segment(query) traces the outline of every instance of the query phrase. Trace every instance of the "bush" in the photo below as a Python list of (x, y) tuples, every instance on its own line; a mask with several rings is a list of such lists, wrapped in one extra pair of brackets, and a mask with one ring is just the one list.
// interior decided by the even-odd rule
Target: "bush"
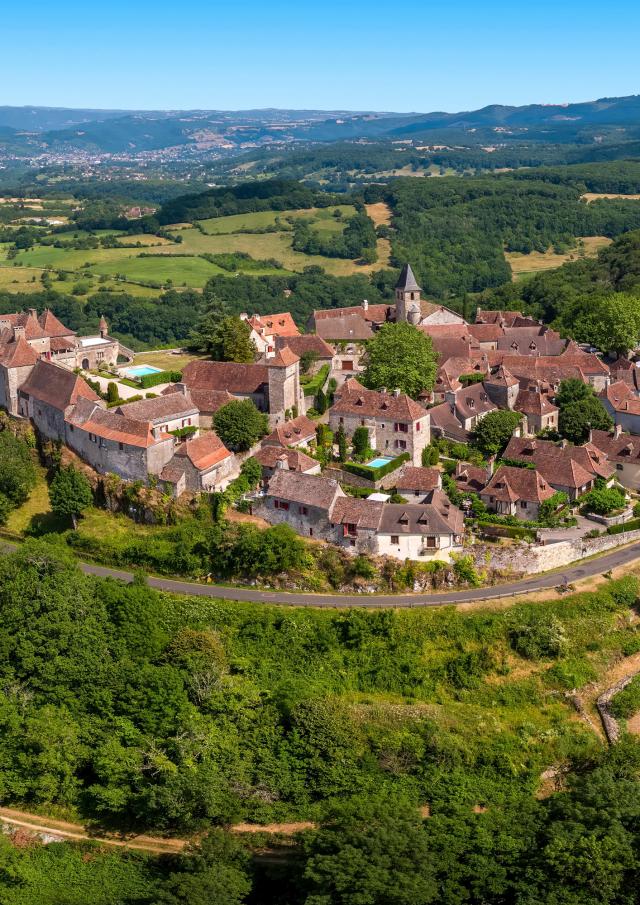
[(163, 383), (177, 383), (181, 381), (183, 375), (178, 371), (162, 371), (152, 374), (144, 375), (138, 378), (137, 381), (142, 388), (147, 389)]
[(373, 482), (377, 481), (398, 468), (404, 463), (410, 459), (409, 453), (404, 453), (392, 459), (384, 465), (374, 468), (368, 465), (348, 462), (343, 465), (343, 469)]
[(624, 493), (617, 488), (597, 487), (580, 497), (581, 510), (585, 512), (591, 512), (600, 515), (605, 516), (612, 512), (622, 509), (626, 503), (626, 499)]
[(640, 676), (636, 676), (624, 689), (614, 696), (610, 704), (610, 711), (616, 718), (621, 719), (629, 718), (640, 710)]
[(624, 523), (610, 526), (605, 530), (608, 535), (615, 535), (640, 529), (640, 517), (635, 519), (632, 519)]
[(557, 617), (552, 614), (532, 608), (523, 608), (513, 614), (509, 631), (509, 642), (513, 650), (521, 656), (527, 659), (534, 660), (542, 658), (556, 658), (562, 654), (566, 648), (567, 642), (564, 626)]

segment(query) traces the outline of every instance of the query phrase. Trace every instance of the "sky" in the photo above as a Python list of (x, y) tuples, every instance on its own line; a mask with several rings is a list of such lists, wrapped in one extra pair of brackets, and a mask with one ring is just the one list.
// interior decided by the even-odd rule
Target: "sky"
[(588, 0), (522, 2), (402, 0), (394, 3), (327, 0), (321, 3), (288, 0), (231, 2), (208, 0), (110, 0), (99, 2), (72, 0), (18, 2), (4, 0), (0, 25), (0, 104), (128, 109), (242, 109), (267, 107), (417, 112), (470, 110), (489, 104), (558, 103), (640, 93), (640, 56), (636, 47), (640, 30), (640, 4), (635, 0), (613, 0), (605, 5)]

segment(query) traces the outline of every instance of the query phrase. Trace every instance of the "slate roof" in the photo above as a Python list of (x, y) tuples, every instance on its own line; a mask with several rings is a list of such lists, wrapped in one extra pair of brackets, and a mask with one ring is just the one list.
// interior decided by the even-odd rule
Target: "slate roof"
[(266, 366), (258, 364), (248, 364), (196, 360), (188, 363), (182, 371), (182, 381), (189, 389), (227, 391), (233, 394), (242, 394), (247, 395), (260, 392), (265, 384), (268, 384), (268, 370)]
[(431, 422), (431, 429), (433, 433), (440, 433), (446, 437), (463, 442), (469, 441), (470, 434), (463, 426), (456, 416), (453, 404), (446, 401), (429, 409), (429, 413)]
[(170, 419), (196, 415), (200, 412), (189, 394), (175, 393), (166, 395), (160, 395), (154, 398), (145, 399), (119, 406), (116, 410), (118, 413), (134, 420), (155, 423)]
[(478, 382), (467, 387), (463, 387), (456, 391), (455, 396), (455, 406), (456, 412), (460, 418), (465, 420), (472, 417), (496, 411), (498, 407), (492, 402), (487, 393), (483, 383)]
[(605, 453), (609, 461), (622, 463), (640, 459), (640, 437), (628, 433), (611, 431), (593, 430), (591, 433), (591, 439), (594, 444)]
[(344, 495), (338, 483), (335, 479), (285, 470), (277, 469), (268, 484), (268, 492), (269, 496), (304, 505), (330, 510), (337, 497)]
[(458, 461), (454, 472), (452, 476), (458, 488), (463, 492), (466, 490), (478, 493), (484, 488), (488, 480), (487, 469), (480, 466), (476, 466), (464, 461)]
[(20, 387), (20, 392), (43, 402), (61, 411), (73, 404), (81, 398), (94, 402), (99, 402), (99, 397), (87, 383), (80, 377), (67, 369), (39, 358), (35, 364), (28, 378)]
[(407, 263), (403, 266), (396, 284), (395, 288), (399, 290), (408, 291), (422, 291), (415, 277), (410, 264)]
[(436, 536), (452, 534), (462, 534), (464, 529), (464, 517), (462, 511), (451, 504), (445, 494), (440, 491), (434, 491), (434, 502), (423, 504), (383, 504), (383, 512), (377, 529), (379, 534)]

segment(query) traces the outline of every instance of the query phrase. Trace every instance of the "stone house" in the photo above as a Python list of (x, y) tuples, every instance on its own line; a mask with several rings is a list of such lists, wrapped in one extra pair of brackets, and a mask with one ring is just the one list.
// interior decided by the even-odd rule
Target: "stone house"
[(224, 445), (215, 432), (208, 431), (202, 435), (178, 444), (171, 460), (165, 465), (160, 473), (160, 477), (164, 484), (170, 487), (177, 498), (185, 490), (194, 493), (207, 493), (223, 490), (240, 472), (238, 460)]
[(289, 524), (299, 535), (332, 541), (335, 533), (330, 522), (330, 514), (337, 499), (346, 496), (336, 480), (318, 475), (302, 473), (283, 468), (277, 468), (268, 485), (266, 497), (256, 505), (256, 512), (273, 524), (284, 523)]
[(593, 444), (586, 444), (580, 447), (570, 446), (564, 441), (560, 444), (534, 438), (526, 438), (512, 437), (504, 452), (504, 458), (532, 462), (545, 480), (555, 490), (565, 492), (571, 501), (575, 501), (578, 497), (592, 489), (597, 479), (602, 478), (607, 484), (611, 482), (615, 471), (604, 453)]
[(199, 428), (199, 410), (188, 392), (186, 393), (174, 393), (141, 400), (116, 407), (116, 412), (130, 419), (150, 423), (153, 435), (157, 439), (163, 434), (189, 427)]
[(536, 521), (539, 517), (541, 504), (552, 497), (556, 491), (542, 476), (537, 469), (503, 466), (498, 468), (485, 487), (480, 492), (480, 498), (490, 510), (502, 515), (510, 515), (525, 520)]
[(559, 408), (551, 402), (548, 395), (541, 392), (538, 384), (527, 389), (519, 391), (514, 408), (525, 416), (523, 428), (526, 434), (533, 435), (545, 430), (558, 430)]
[(314, 361), (307, 372), (311, 374), (316, 373), (322, 366), (327, 365), (332, 369), (334, 362), (334, 349), (321, 337), (314, 334), (305, 334), (295, 336), (277, 337), (275, 342), (276, 353), (287, 347), (301, 359), (306, 355), (314, 356)]
[(295, 418), (277, 425), (275, 429), (266, 437), (262, 441), (262, 446), (271, 445), (283, 447), (299, 447), (304, 448), (315, 442), (316, 438), (316, 423), (310, 419), (305, 415), (300, 415)]
[(464, 532), (464, 518), (462, 512), (450, 503), (445, 494), (440, 491), (435, 491), (430, 504), (383, 504), (382, 514), (377, 530), (377, 553), (394, 557), (402, 561), (406, 559), (422, 560), (426, 559), (448, 561), (452, 553), (461, 549)]
[(254, 314), (250, 317), (246, 314), (240, 314), (240, 318), (245, 321), (251, 328), (250, 340), (254, 343), (259, 355), (263, 355), (267, 358), (273, 357), (277, 350), (276, 344), (278, 339), (299, 336), (299, 331), (290, 313), (284, 312), (279, 314), (265, 315)]
[(472, 433), (479, 421), (491, 412), (495, 412), (498, 408), (491, 400), (483, 383), (477, 382), (445, 394), (445, 401), (453, 406), (454, 414), (464, 430), (468, 433)]
[(604, 389), (599, 395), (600, 400), (613, 419), (616, 426), (620, 427), (624, 431), (636, 435), (640, 435), (640, 399), (629, 384), (624, 381), (617, 381)]
[(348, 437), (352, 437), (358, 427), (368, 428), (370, 446), (383, 454), (396, 456), (406, 452), (412, 465), (421, 466), (422, 450), (431, 443), (430, 416), (425, 408), (398, 390), (391, 392), (368, 390), (353, 378), (345, 382), (336, 401), (329, 411), (329, 425), (334, 434), (341, 425)]
[(19, 337), (17, 340), (0, 345), (0, 405), (8, 412), (13, 415), (19, 415), (19, 389), (27, 380), (39, 358), (38, 354), (26, 341), (23, 337)]
[(163, 434), (158, 438), (154, 437), (151, 424), (131, 419), (112, 411), (103, 409), (98, 402), (80, 397), (77, 402), (66, 411), (65, 418), (66, 432), (61, 439), (85, 461), (101, 474), (114, 473), (127, 480), (147, 482), (149, 474), (159, 475), (174, 453), (175, 440), (172, 435)]
[(66, 413), (82, 398), (93, 405), (104, 406), (97, 395), (85, 381), (71, 371), (40, 358), (31, 369), (30, 374), (20, 387), (18, 393), (18, 410), (17, 414), (32, 421), (34, 425), (41, 435), (50, 440), (64, 440), (66, 431), (65, 423)]
[(623, 432), (619, 424), (611, 431), (592, 430), (590, 441), (607, 456), (608, 461), (615, 469), (615, 475), (617, 479), (624, 487), (635, 490), (640, 490), (640, 437)]
[(428, 501), (435, 490), (442, 490), (442, 474), (437, 468), (421, 467), (406, 465), (399, 474), (395, 484), (396, 491), (409, 502), (421, 502)]
[(262, 467), (263, 482), (267, 483), (278, 468), (308, 474), (320, 474), (321, 466), (319, 462), (297, 449), (284, 448), (275, 445), (263, 446), (255, 452), (254, 457)]
[(211, 428), (214, 415), (221, 407), (237, 398), (226, 390), (212, 390), (193, 388), (189, 389), (184, 383), (169, 384), (160, 395), (165, 396), (179, 393), (183, 395), (188, 395), (197, 409), (199, 416), (199, 425), (203, 428)]
[(484, 382), (485, 389), (492, 402), (501, 409), (507, 409), (512, 410), (515, 408), (520, 390), (520, 381), (505, 367), (501, 364), (497, 369), (487, 376)]

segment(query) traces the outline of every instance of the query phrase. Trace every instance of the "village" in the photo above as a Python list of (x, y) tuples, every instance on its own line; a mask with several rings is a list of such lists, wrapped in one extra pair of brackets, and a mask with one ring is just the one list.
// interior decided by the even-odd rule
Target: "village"
[[(426, 301), (409, 265), (404, 265), (395, 290), (395, 303), (316, 310), (302, 334), (289, 313), (240, 316), (247, 322), (258, 357), (254, 364), (193, 359), (177, 375), (131, 365), (134, 353), (110, 335), (104, 317), (96, 336), (78, 336), (49, 311), (0, 315), (0, 405), (13, 417), (30, 420), (41, 439), (64, 445), (100, 475), (114, 474), (129, 482), (152, 483), (175, 498), (225, 490), (250, 456), (258, 462), (263, 476), (258, 490), (245, 495), (244, 505), (269, 524), (288, 523), (300, 536), (337, 545), (349, 552), (420, 561), (447, 561), (484, 543), (506, 544), (523, 541), (543, 552), (531, 566), (532, 570), (581, 558), (599, 538), (599, 549), (623, 542), (635, 524), (633, 498), (640, 489), (640, 386), (636, 364), (626, 356), (609, 363), (595, 350), (577, 345), (543, 324), (516, 311), (478, 310), (474, 324), (442, 305)], [(367, 343), (387, 323), (407, 323), (430, 338), (438, 358), (435, 382), (415, 399), (393, 387), (371, 390), (358, 380), (366, 366)], [(559, 397), (566, 382), (583, 385), (611, 416), (611, 429), (591, 429), (582, 443), (570, 443), (559, 435)], [(268, 432), (248, 450), (229, 449), (213, 428), (216, 412), (236, 400), (248, 400), (268, 418)], [(512, 434), (498, 455), (484, 455), (473, 443), (479, 423), (495, 412), (514, 412)], [(129, 395), (109, 404), (100, 388), (119, 379)], [(327, 394), (327, 411), (317, 412), (308, 386)], [(615, 492), (603, 506), (595, 490)], [(549, 560), (549, 546), (565, 553)]]

